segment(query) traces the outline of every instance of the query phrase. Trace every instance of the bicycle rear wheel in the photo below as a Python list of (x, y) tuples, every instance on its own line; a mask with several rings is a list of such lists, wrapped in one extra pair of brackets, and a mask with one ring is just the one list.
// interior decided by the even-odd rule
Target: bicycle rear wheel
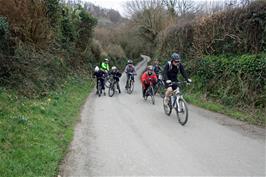
[(161, 98), (164, 98), (165, 93), (165, 89), (163, 84), (162, 81), (159, 81), (158, 86), (158, 92)]
[(178, 101), (179, 109), (178, 106), (174, 109), (176, 109), (177, 116), (179, 123), (183, 126), (187, 123), (188, 119), (188, 110), (187, 105), (184, 99), (180, 98)]

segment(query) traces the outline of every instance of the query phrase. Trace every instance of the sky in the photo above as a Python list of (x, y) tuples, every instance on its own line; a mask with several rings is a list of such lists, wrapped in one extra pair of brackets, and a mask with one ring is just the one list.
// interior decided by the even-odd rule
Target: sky
[(129, 0), (84, 0), (82, 1), (92, 2), (94, 4), (105, 8), (112, 9), (119, 11), (122, 14), (120, 15), (124, 15), (126, 14), (124, 8), (123, 9), (123, 4)]

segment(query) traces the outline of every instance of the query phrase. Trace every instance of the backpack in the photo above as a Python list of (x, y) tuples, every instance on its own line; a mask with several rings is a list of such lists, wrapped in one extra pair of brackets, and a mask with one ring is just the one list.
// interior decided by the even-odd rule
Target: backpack
[(166, 65), (168, 65), (168, 70), (169, 72), (172, 68), (172, 66), (171, 61), (167, 61), (165, 65), (164, 66), (165, 69)]

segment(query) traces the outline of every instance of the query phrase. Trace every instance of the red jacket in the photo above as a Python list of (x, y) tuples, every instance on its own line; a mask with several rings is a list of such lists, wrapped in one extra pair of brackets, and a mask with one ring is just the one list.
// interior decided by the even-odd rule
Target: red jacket
[(149, 86), (150, 82), (149, 78), (150, 80), (151, 78), (151, 82), (154, 84), (156, 84), (157, 80), (157, 77), (154, 71), (151, 71), (154, 73), (150, 76), (148, 75), (148, 71), (147, 71), (143, 73), (141, 77), (141, 82), (143, 87)]

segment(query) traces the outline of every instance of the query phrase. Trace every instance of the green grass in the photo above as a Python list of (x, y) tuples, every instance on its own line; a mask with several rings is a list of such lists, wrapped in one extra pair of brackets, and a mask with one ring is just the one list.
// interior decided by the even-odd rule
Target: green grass
[(63, 88), (52, 93), (50, 93), (47, 97), (40, 99), (30, 99), (16, 96), (16, 93), (0, 88), (0, 176), (6, 177), (19, 176), (23, 176), (27, 177), (34, 176), (56, 176), (59, 164), (64, 156), (68, 146), (72, 139), (73, 135), (73, 130), (75, 122), (78, 118), (81, 105), (82, 105), (92, 88), (92, 83), (88, 80), (76, 79), (72, 79), (64, 84)]
[(251, 112), (244, 111), (234, 107), (229, 107), (213, 101), (204, 99), (203, 98), (201, 93), (196, 93), (192, 94), (190, 93), (185, 95), (185, 99), (190, 103), (197, 106), (201, 107), (208, 110), (224, 114), (231, 117), (242, 121), (247, 122), (250, 124), (256, 125), (260, 126), (265, 127), (265, 125), (266, 117), (265, 112), (261, 111)]

